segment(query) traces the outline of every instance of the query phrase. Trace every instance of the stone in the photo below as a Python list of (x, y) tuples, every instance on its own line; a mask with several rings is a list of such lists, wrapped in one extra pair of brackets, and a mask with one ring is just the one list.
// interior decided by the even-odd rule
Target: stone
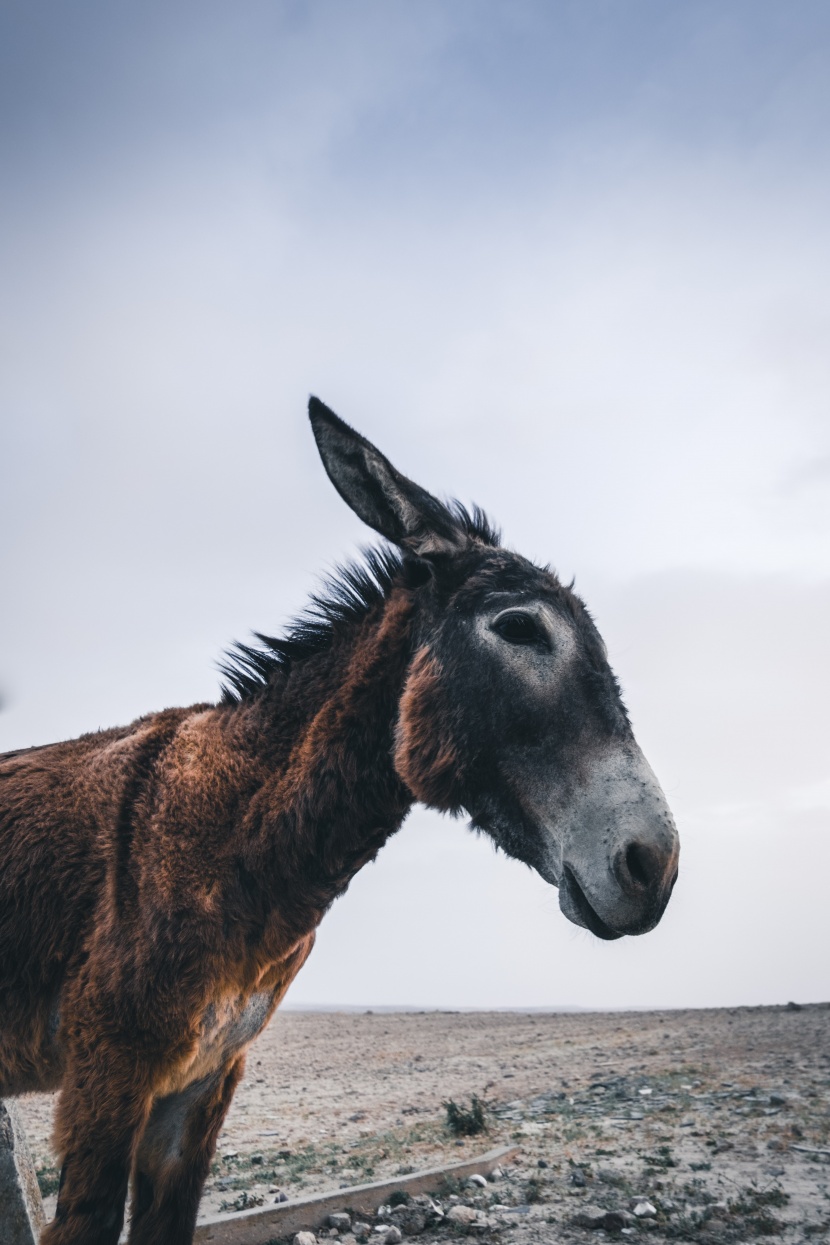
[(483, 1234), (489, 1233), (498, 1227), (497, 1219), (480, 1214), (476, 1222), (471, 1226), (469, 1230), (474, 1233)]
[(234, 1150), (228, 1150), (222, 1154), (222, 1159), (225, 1161), (229, 1161), (238, 1157), (238, 1151)]
[(328, 1215), (327, 1224), (330, 1228), (335, 1229), (339, 1232), (347, 1232), (351, 1230), (352, 1225), (351, 1216), (346, 1212), (334, 1212)]
[(388, 1228), (384, 1237), (384, 1245), (400, 1245), (402, 1238), (402, 1233), (399, 1227), (393, 1225)]
[(454, 1206), (447, 1212), (446, 1219), (448, 1222), (461, 1227), (469, 1227), (477, 1221), (478, 1217), (478, 1212), (473, 1208), (462, 1204)]
[(621, 1231), (630, 1224), (630, 1219), (624, 1212), (618, 1211), (607, 1211), (604, 1216), (603, 1227), (606, 1231), (615, 1232)]
[(621, 1231), (629, 1223), (629, 1218), (621, 1211), (607, 1211), (601, 1208), (588, 1206), (584, 1208), (574, 1216), (572, 1221), (575, 1225), (596, 1230), (600, 1229), (615, 1232)]
[(584, 1171), (579, 1167), (575, 1167), (571, 1170), (570, 1177), (571, 1184), (578, 1188), (584, 1188), (586, 1185), (586, 1180)]
[(293, 1245), (317, 1245), (317, 1238), (314, 1233), (307, 1231), (300, 1231), (293, 1237)]
[(353, 1222), (352, 1230), (357, 1241), (362, 1244), (369, 1240), (371, 1233), (370, 1225), (362, 1221)]
[(492, 1182), (496, 1182), (502, 1179), (504, 1174), (500, 1167), (495, 1167), (489, 1174), (488, 1180)]
[(264, 1157), (261, 1153), (251, 1154), (250, 1161), (251, 1165), (263, 1165)]
[(476, 1186), (481, 1188), (485, 1188), (487, 1184), (486, 1178), (482, 1175), (477, 1173), (472, 1173), (467, 1179), (466, 1184)]
[(36, 1245), (45, 1222), (45, 1215), (35, 1170), (16, 1107), (10, 1103), (0, 1101), (0, 1239), (4, 1245)]
[(632, 1209), (635, 1216), (641, 1219), (652, 1218), (656, 1216), (657, 1212), (656, 1208), (652, 1203), (644, 1199), (636, 1202)]
[(399, 1228), (403, 1234), (410, 1236), (417, 1235), (425, 1229), (427, 1221), (427, 1212), (423, 1207), (415, 1204), (397, 1206), (391, 1209), (390, 1214), (395, 1226)]

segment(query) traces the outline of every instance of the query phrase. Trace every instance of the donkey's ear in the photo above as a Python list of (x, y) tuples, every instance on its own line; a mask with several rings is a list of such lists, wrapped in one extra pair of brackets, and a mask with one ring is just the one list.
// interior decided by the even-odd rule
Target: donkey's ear
[(355, 431), (314, 396), (309, 402), (309, 416), (321, 458), (331, 481), (347, 505), (367, 524), (386, 538), (421, 558), (457, 552), (468, 543), (467, 534), (445, 506), (425, 490), (405, 477), (366, 439)]

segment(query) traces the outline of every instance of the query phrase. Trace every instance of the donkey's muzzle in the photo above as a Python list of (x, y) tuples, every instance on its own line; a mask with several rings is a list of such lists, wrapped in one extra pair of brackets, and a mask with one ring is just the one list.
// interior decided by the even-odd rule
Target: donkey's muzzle
[(575, 790), (560, 831), (561, 854), (558, 861), (560, 909), (567, 918), (604, 939), (645, 933), (659, 924), (678, 874), (679, 840), (671, 813), (655, 776), (633, 741), (610, 747), (596, 758), (583, 785)]
[(646, 843), (635, 839), (618, 850), (612, 861), (612, 872), (626, 901), (637, 914), (621, 932), (633, 934), (647, 932), (658, 923), (669, 900), (678, 875), (678, 855), (675, 843), (665, 844)]
[(658, 900), (664, 896), (666, 902), (677, 878), (677, 853), (671, 849), (634, 840), (618, 851), (613, 862), (613, 872), (623, 892), (632, 899), (641, 900), (653, 895)]
[(565, 864), (559, 886), (560, 908), (571, 921), (588, 929), (598, 937), (607, 940), (648, 932), (657, 925), (666, 907), (678, 874), (677, 851), (635, 841), (618, 850), (612, 862), (613, 897), (604, 896), (605, 902), (591, 897), (573, 869)]

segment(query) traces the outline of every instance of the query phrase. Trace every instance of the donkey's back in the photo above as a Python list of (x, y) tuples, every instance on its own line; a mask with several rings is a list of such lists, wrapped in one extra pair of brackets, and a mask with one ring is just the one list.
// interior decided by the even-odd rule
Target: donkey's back
[(144, 790), (153, 761), (174, 733), (185, 711), (180, 710), (147, 716), (127, 727), (90, 734), (68, 742), (0, 754), (0, 1050), (0, 1096), (56, 1086), (62, 1074), (62, 1057), (56, 1041), (62, 986), (84, 961), (86, 935), (114, 894), (119, 864), (128, 854), (133, 811)]

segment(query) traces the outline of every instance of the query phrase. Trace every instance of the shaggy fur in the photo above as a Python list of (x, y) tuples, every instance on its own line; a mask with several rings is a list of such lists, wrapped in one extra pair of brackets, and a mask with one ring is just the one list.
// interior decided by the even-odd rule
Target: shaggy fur
[[(580, 602), (554, 576), (497, 547), (497, 535), (480, 514), (443, 508), (379, 458), (395, 516), (379, 521), (378, 488), (349, 502), (401, 545), (368, 555), (363, 567), (346, 571), (285, 638), (239, 648), (227, 664), (224, 701), (150, 714), (129, 726), (0, 757), (0, 1096), (61, 1087), (54, 1141), (63, 1163), (57, 1214), (42, 1236), (44, 1245), (114, 1245), (121, 1229), (129, 1179), (134, 1189), (130, 1245), (186, 1245), (192, 1237), (201, 1190), (226, 1111), (243, 1071), (246, 1047), (266, 1023), (311, 950), (317, 926), (328, 907), (401, 824), (415, 798), (449, 811), (465, 808), (487, 825), (486, 809), (496, 802), (503, 813), (489, 829), (507, 850), (533, 864), (535, 847), (518, 809), (511, 831), (500, 827), (515, 795), (492, 788), (498, 746), (540, 728), (525, 705), (510, 704), (510, 685), (487, 684), (480, 664), (466, 657), (460, 631), (494, 593), (533, 589), (571, 620), (582, 649), (578, 669), (563, 692), (562, 733), (551, 746), (565, 773), (595, 737), (626, 733), (629, 727), (598, 637)], [(316, 415), (344, 444), (323, 454), (336, 486), (346, 495), (354, 440), (378, 454), (322, 408)]]

